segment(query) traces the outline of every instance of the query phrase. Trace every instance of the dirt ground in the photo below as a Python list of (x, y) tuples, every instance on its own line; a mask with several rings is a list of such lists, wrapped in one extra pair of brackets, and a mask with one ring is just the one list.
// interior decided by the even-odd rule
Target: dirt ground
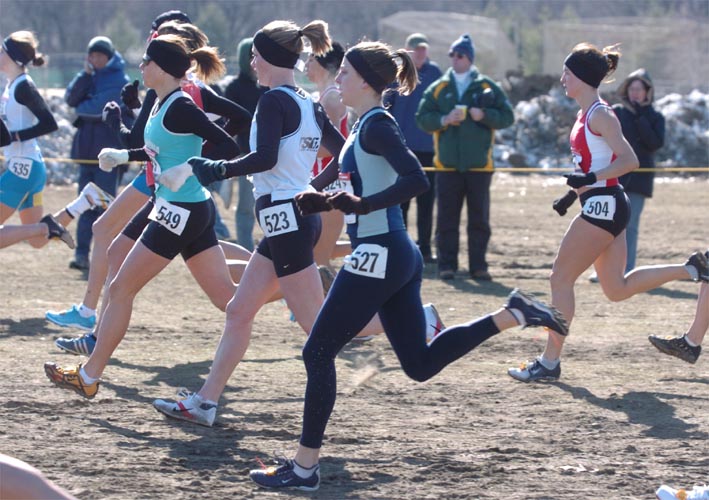
[[(339, 396), (323, 447), (321, 490), (311, 494), (269, 492), (255, 488), (246, 473), (276, 453), (293, 454), (299, 434), (305, 378), (300, 351), (305, 338), (282, 303), (269, 304), (257, 317), (251, 347), (226, 388), (213, 429), (166, 420), (150, 406), (154, 398), (172, 397), (180, 386), (196, 391), (208, 372), (224, 319), (195, 284), (179, 258), (138, 296), (130, 328), (107, 370), (98, 396), (91, 402), (51, 386), (42, 370), (44, 361), (77, 362), (80, 358), (58, 352), (52, 340), (71, 333), (44, 321), (45, 310), (65, 308), (82, 298), (85, 284), (83, 273), (67, 268), (72, 252), (55, 243), (38, 252), (23, 244), (0, 251), (0, 353), (6, 373), (0, 379), (0, 450), (30, 463), (80, 499), (192, 499), (311, 497), (321, 499), (651, 499), (660, 483), (686, 487), (709, 481), (709, 353), (693, 366), (658, 353), (647, 341), (647, 334), (677, 334), (686, 330), (694, 313), (697, 285), (689, 281), (675, 282), (622, 303), (609, 303), (599, 288), (582, 277), (577, 286), (577, 314), (564, 355), (562, 379), (557, 383), (527, 386), (508, 377), (506, 369), (540, 353), (546, 339), (540, 330), (512, 330), (493, 338), (424, 385), (406, 379), (384, 337), (344, 349), (338, 360)], [(551, 201), (566, 191), (558, 176), (497, 175), (493, 183), (492, 236), (489, 255), (493, 283), (473, 283), (462, 271), (453, 283), (435, 280), (435, 266), (427, 267), (422, 299), (435, 302), (446, 324), (467, 321), (497, 308), (516, 285), (549, 299), (548, 277), (555, 251), (571, 217), (559, 218), (551, 209)], [(688, 253), (708, 246), (708, 180), (704, 179), (657, 180), (655, 197), (645, 205), (638, 264), (683, 263)], [(71, 187), (49, 187), (44, 195), (48, 209), (58, 209), (75, 194)], [(233, 210), (227, 224), (233, 229)]]

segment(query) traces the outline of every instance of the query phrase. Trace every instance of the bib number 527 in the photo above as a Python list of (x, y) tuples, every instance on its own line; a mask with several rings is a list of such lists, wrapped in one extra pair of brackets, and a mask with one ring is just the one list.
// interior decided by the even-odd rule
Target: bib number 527
[(345, 258), (345, 262), (344, 269), (354, 274), (358, 274), (363, 276), (380, 279), (385, 279), (386, 275), (386, 268), (388, 257), (388, 249), (379, 245), (371, 244), (360, 244), (353, 252), (353, 253)]

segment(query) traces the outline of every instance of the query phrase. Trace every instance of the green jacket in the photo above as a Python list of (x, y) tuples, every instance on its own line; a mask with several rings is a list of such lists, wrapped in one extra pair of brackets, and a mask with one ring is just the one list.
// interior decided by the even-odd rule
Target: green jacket
[[(433, 134), (434, 142), (434, 165), (438, 168), (454, 168), (461, 171), (477, 168), (493, 169), (492, 149), (495, 129), (507, 128), (514, 123), (513, 110), (504, 91), (491, 79), (481, 74), (474, 67), (471, 68), (473, 80), (459, 101), (455, 80), (452, 76), (452, 69), (448, 69), (445, 74), (427, 88), (420, 102), (416, 116), (416, 123), (423, 130)], [(483, 108), (485, 115), (481, 121), (475, 122), (468, 116), (459, 126), (441, 126), (441, 119), (459, 104), (463, 104), (473, 108), (474, 96), (479, 95), (487, 88), (492, 88), (494, 95), (494, 102), (492, 106)]]

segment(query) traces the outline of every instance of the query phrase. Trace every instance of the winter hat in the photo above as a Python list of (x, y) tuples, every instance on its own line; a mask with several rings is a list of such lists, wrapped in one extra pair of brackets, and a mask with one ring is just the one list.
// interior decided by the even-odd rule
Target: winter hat
[(153, 31), (157, 31), (158, 28), (164, 23), (170, 21), (176, 21), (184, 23), (191, 23), (191, 21), (187, 14), (181, 11), (177, 10), (171, 10), (162, 13), (155, 18), (152, 23), (151, 28)]
[(97, 52), (105, 54), (109, 59), (112, 58), (115, 52), (112, 41), (108, 37), (102, 36), (97, 36), (92, 38), (88, 45), (87, 50), (88, 53)]
[(406, 39), (405, 46), (410, 49), (414, 49), (420, 46), (424, 46), (428, 47), (429, 43), (427, 38), (424, 34), (420, 33), (414, 33), (409, 35)]
[(449, 55), (451, 55), (455, 52), (465, 55), (472, 63), (474, 60), (475, 51), (473, 43), (469, 35), (465, 34), (459, 37), (451, 46), (449, 51)]

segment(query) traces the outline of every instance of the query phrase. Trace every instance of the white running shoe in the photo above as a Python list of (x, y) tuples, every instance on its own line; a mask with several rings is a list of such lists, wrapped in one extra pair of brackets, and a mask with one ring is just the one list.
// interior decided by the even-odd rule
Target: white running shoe
[(85, 197), (92, 209), (106, 209), (114, 199), (114, 197), (102, 189), (93, 182), (89, 182), (81, 191), (81, 195)]
[(426, 321), (426, 341), (430, 344), (439, 333), (445, 329), (445, 327), (436, 309), (432, 303), (428, 303), (423, 305)]
[(157, 399), (153, 401), (153, 406), (159, 411), (169, 417), (187, 421), (209, 427), (213, 425), (216, 415), (217, 405), (205, 401), (196, 393), (192, 393), (182, 388), (178, 393), (178, 397), (176, 401), (165, 400)]
[(666, 485), (662, 485), (656, 492), (656, 495), (659, 500), (709, 500), (709, 486), (696, 486), (690, 491), (683, 489), (677, 490)]

